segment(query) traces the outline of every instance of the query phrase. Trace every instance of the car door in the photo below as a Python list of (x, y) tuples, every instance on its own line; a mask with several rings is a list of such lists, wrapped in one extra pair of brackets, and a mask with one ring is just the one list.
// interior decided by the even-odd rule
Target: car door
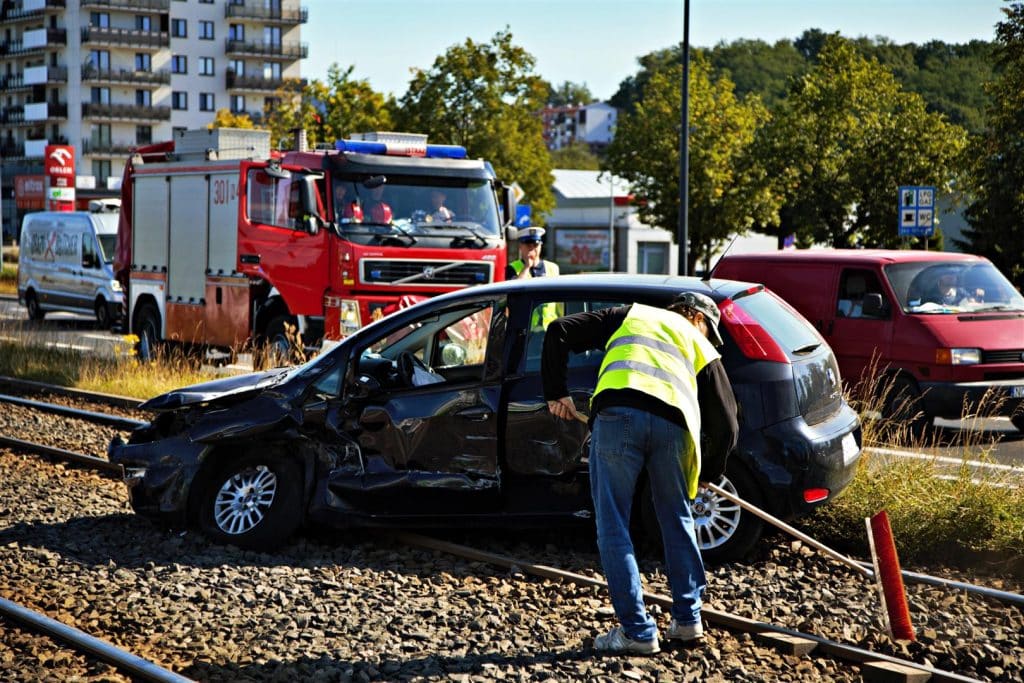
[[(887, 359), (891, 357), (889, 346), (891, 342), (893, 326), (893, 305), (889, 294), (873, 269), (858, 267), (842, 268), (840, 273), (835, 304), (835, 317), (825, 337), (836, 355), (842, 377), (852, 389), (860, 381), (881, 371)], [(882, 305), (880, 310), (870, 305), (865, 309), (864, 302), (873, 295), (881, 297)]]
[(344, 400), (348, 417), (345, 432), (355, 437), (362, 462), (357, 472), (349, 468), (331, 474), (329, 485), (337, 493), (359, 499), (360, 503), (379, 514), (425, 514), (424, 503), (439, 514), (465, 513), (493, 508), (499, 503), (501, 474), (498, 463), (498, 430), (501, 377), (501, 355), (505, 325), (504, 301), (484, 299), (433, 310), (395, 325), (378, 324), (381, 334), (355, 347)]

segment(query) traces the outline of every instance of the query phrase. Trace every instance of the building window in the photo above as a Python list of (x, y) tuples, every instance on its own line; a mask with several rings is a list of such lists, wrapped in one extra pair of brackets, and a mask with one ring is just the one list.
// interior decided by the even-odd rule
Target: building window
[(214, 22), (202, 20), (199, 23), (199, 38), (206, 40), (214, 40)]
[(230, 111), (233, 113), (244, 113), (246, 110), (245, 101), (245, 97), (241, 95), (233, 95), (230, 99)]
[(188, 97), (188, 93), (184, 91), (172, 91), (172, 109), (177, 110), (187, 110), (188, 106), (187, 103)]
[(199, 107), (200, 111), (215, 111), (215, 98), (213, 93), (199, 93)]
[(152, 18), (147, 15), (137, 15), (135, 18), (135, 26), (136, 30), (148, 32), (152, 30)]
[(230, 65), (230, 69), (238, 76), (244, 76), (245, 72), (245, 64), (244, 60), (231, 60)]
[(280, 27), (264, 27), (263, 34), (263, 42), (268, 45), (279, 46), (281, 45), (281, 37), (282, 35)]
[(101, 70), (110, 70), (110, 52), (105, 50), (91, 50), (89, 56), (89, 60), (92, 66)]
[(177, 38), (187, 38), (187, 20), (175, 18), (171, 20), (171, 36)]
[(135, 56), (135, 71), (150, 72), (151, 70), (151, 55), (147, 53), (137, 53)]
[(214, 0), (198, 0), (199, 4), (214, 4)]
[(147, 107), (152, 105), (152, 95), (151, 91), (145, 90), (135, 90), (135, 102), (137, 106), (143, 106)]
[(92, 145), (102, 148), (107, 147), (111, 144), (111, 124), (98, 124), (91, 127), (90, 136), (90, 141)]
[(98, 28), (110, 28), (110, 17), (109, 13), (101, 12), (90, 12), (90, 26)]
[(107, 179), (111, 176), (111, 160), (92, 160), (92, 174), (96, 179), (97, 185), (100, 187), (106, 187), (107, 183)]
[(90, 95), (90, 102), (93, 104), (106, 105), (110, 105), (110, 89), (108, 88), (92, 87)]
[(229, 30), (228, 39), (232, 41), (245, 41), (245, 35), (244, 26), (240, 24), (229, 24)]
[(210, 57), (199, 57), (199, 75), (206, 76), (213, 76), (215, 71), (214, 58)]
[(177, 138), (183, 135), (187, 132), (187, 127), (172, 127), (172, 138)]
[(140, 145), (152, 143), (152, 126), (148, 125), (136, 125), (135, 143)]
[(187, 56), (181, 55), (172, 55), (171, 72), (174, 74), (187, 74)]
[(264, 62), (263, 67), (263, 77), (266, 79), (281, 79), (282, 72), (281, 63), (277, 62)]

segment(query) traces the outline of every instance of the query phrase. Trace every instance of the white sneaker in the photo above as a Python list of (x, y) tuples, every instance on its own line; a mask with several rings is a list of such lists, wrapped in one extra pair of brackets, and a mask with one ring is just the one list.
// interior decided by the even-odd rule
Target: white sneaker
[(660, 648), (657, 635), (650, 641), (637, 641), (626, 636), (621, 626), (615, 626), (606, 634), (595, 637), (594, 648), (598, 653), (607, 654), (633, 654), (650, 655), (660, 652)]
[(688, 624), (679, 624), (673, 617), (666, 635), (667, 639), (679, 641), (685, 643), (696, 643), (702, 641), (704, 637), (704, 632), (701, 620)]

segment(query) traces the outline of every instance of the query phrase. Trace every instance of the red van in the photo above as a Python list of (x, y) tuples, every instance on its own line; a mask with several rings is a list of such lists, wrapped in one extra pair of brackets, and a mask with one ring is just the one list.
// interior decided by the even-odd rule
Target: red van
[(882, 375), (875, 387), (893, 385), (883, 410), (888, 416), (903, 420), (920, 411), (929, 424), (934, 417), (960, 418), (966, 406), (976, 406), (984, 396), (1003, 398), (995, 412), (990, 401), (985, 413), (1010, 416), (1016, 429), (1024, 431), (1024, 298), (988, 259), (974, 255), (926, 251), (821, 249), (725, 256), (712, 272), (715, 277), (760, 282), (784, 298), (820, 330), (836, 354), (842, 376), (855, 387), (873, 367)]

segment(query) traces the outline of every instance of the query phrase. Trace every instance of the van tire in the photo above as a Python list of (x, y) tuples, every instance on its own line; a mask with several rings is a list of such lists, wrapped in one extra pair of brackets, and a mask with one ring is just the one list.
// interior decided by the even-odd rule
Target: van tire
[(95, 314), (100, 330), (109, 330), (112, 325), (112, 320), (107, 303), (104, 297), (100, 296), (96, 299), (94, 310)]
[(1010, 418), (1013, 425), (1020, 432), (1024, 433), (1024, 412), (1020, 412)]
[(885, 392), (882, 408), (882, 416), (885, 426), (884, 432), (890, 437), (899, 435), (908, 436), (913, 440), (919, 441), (927, 437), (932, 419), (924, 413), (920, 395), (916, 382), (905, 376), (897, 376), (891, 383), (883, 384), (881, 391)]
[(149, 302), (141, 304), (136, 310), (132, 326), (132, 332), (138, 339), (136, 350), (138, 359), (148, 362), (155, 359), (160, 345), (160, 317), (156, 306)]
[(29, 320), (38, 321), (43, 320), (46, 314), (46, 312), (40, 307), (36, 293), (32, 290), (28, 290), (25, 295), (26, 307)]

